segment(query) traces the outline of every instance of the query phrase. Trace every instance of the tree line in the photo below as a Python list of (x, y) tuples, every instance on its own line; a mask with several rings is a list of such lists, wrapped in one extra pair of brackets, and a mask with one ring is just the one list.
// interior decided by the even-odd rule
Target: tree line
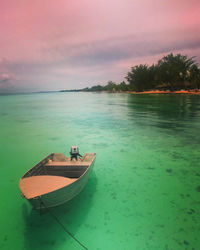
[(90, 88), (85, 88), (78, 91), (108, 91), (112, 92), (119, 91), (136, 91), (138, 92), (159, 89), (157, 90), (168, 90), (172, 91), (184, 89), (185, 90), (196, 89), (200, 89), (200, 70), (197, 63), (195, 62), (194, 57), (188, 58), (188, 55), (175, 54), (171, 53), (161, 59), (155, 64), (150, 65), (144, 64), (137, 65), (131, 68), (131, 71), (127, 73), (126, 79), (127, 83), (124, 81), (118, 84), (111, 81), (108, 82), (106, 86), (96, 85)]

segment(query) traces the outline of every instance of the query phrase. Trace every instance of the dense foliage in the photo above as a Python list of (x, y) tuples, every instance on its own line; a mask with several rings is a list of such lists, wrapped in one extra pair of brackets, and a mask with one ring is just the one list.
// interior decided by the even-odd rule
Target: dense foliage
[(197, 64), (193, 58), (188, 58), (187, 56), (179, 54), (173, 55), (172, 53), (159, 60), (157, 64), (152, 66), (142, 65), (142, 64), (138, 66), (132, 67), (131, 71), (127, 74), (126, 78), (128, 82), (131, 86), (133, 90), (138, 91), (142, 91), (154, 89), (167, 89), (171, 90), (190, 89), (200, 88), (200, 70)]
[(141, 91), (154, 88), (156, 83), (156, 75), (157, 67), (153, 65), (149, 67), (149, 66), (145, 64), (145, 65), (140, 64), (139, 66), (132, 67), (132, 69), (130, 73), (129, 71), (126, 78), (130, 85), (131, 85), (132, 89), (137, 91)]
[(82, 90), (85, 91), (90, 92), (97, 91), (103, 91), (112, 92), (127, 91), (131, 89), (131, 86), (125, 83), (124, 81), (119, 84), (117, 84), (111, 81), (110, 80), (106, 86), (98, 85), (94, 86), (90, 88), (86, 88)]

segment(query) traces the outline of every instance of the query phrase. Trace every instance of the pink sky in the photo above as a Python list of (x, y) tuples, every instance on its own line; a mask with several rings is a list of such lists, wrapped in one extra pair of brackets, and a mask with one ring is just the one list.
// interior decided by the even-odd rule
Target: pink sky
[(97, 84), (106, 84), (108, 80), (122, 81), (132, 66), (141, 63), (153, 63), (163, 56), (171, 52), (186, 54), (190, 56), (196, 56), (196, 61), (200, 63), (200, 0), (123, 0), (81, 0), (77, 1), (61, 0), (2, 0), (0, 4), (0, 28), (1, 32), (0, 41), (0, 92), (13, 91), (29, 91), (54, 90), (80, 88)]

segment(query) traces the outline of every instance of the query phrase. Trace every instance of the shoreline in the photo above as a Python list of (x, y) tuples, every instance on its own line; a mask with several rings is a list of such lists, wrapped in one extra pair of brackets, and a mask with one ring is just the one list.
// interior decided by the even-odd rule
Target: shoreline
[(196, 95), (200, 95), (200, 90), (185, 90), (171, 91), (165, 90), (167, 91), (157, 90), (151, 90), (149, 91), (137, 92), (133, 91), (129, 91), (126, 93), (135, 94), (185, 94)]

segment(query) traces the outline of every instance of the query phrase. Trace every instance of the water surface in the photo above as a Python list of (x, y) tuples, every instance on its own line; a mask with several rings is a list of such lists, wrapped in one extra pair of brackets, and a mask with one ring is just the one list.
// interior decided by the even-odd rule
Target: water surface
[(0, 249), (47, 249), (51, 250), (82, 249), (74, 240), (70, 238), (48, 213), (41, 215), (33, 210), (27, 202), (20, 195), (18, 184), (20, 177), (31, 167), (51, 152), (63, 152), (68, 156), (71, 145), (78, 145), (81, 152), (96, 152), (97, 156), (94, 170), (88, 183), (84, 190), (75, 199), (61, 206), (51, 210), (73, 234), (85, 245), (92, 250), (117, 249), (153, 249), (199, 249), (200, 241), (199, 237), (200, 229), (200, 102), (199, 96), (177, 95), (147, 95), (76, 93), (44, 93), (38, 94), (7, 96), (0, 96), (0, 152), (1, 180), (0, 184), (1, 208)]

